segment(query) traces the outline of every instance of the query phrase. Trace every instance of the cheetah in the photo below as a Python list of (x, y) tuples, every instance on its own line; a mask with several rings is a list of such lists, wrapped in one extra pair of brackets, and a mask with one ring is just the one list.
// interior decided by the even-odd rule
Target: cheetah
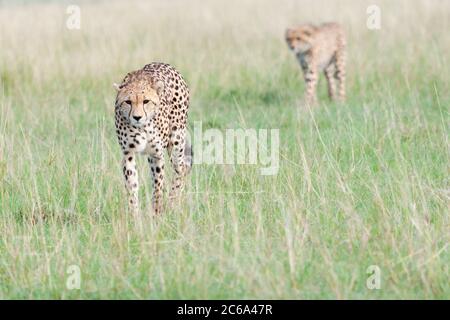
[[(338, 23), (326, 23), (319, 26), (307, 24), (294, 28), (287, 29), (285, 35), (288, 46), (295, 54), (301, 66), (306, 84), (306, 102), (311, 103), (316, 103), (316, 87), (318, 80), (319, 72), (323, 71), (328, 83), (328, 94), (331, 100), (337, 100), (341, 101), (345, 100), (345, 53), (346, 41), (343, 29)], [(335, 78), (338, 82), (338, 91), (336, 95), (335, 88)]]
[(161, 63), (151, 63), (146, 65), (141, 69), (127, 74), (120, 85), (115, 84), (117, 92), (115, 103), (115, 122), (117, 137), (123, 153), (122, 166), (128, 198), (130, 208), (133, 214), (137, 214), (139, 210), (138, 191), (139, 187), (138, 174), (136, 168), (136, 155), (141, 154), (147, 156), (153, 183), (152, 205), (155, 214), (161, 213), (164, 184), (164, 151), (167, 150), (172, 165), (175, 172), (169, 198), (173, 199), (183, 189), (185, 176), (192, 166), (192, 149), (187, 139), (187, 116), (189, 105), (189, 90), (185, 81), (179, 72), (169, 64)]

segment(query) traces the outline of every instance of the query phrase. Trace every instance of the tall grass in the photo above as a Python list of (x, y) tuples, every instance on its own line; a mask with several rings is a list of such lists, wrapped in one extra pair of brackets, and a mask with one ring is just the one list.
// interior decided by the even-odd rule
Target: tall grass
[[(2, 3), (0, 14), (0, 298), (337, 298), (450, 298), (449, 271), (449, 100), (450, 4), (446, 1), (376, 1), (381, 9), (381, 30), (368, 30), (366, 8), (372, 1), (160, 1), (81, 1), (81, 30), (68, 30), (65, 26), (66, 4), (57, 2)], [(151, 185), (144, 158), (139, 160), (143, 226), (140, 230), (128, 214), (120, 167), (120, 153), (114, 132), (113, 113), (114, 91), (111, 84), (121, 80), (125, 73), (152, 61), (163, 61), (175, 65), (187, 79), (193, 93), (189, 122), (202, 121), (204, 128), (280, 128), (280, 170), (276, 176), (261, 176), (257, 167), (249, 165), (196, 165), (192, 171), (182, 205), (157, 218), (149, 216)], [(320, 105), (310, 111), (299, 103), (304, 87), (297, 64), (282, 39), (285, 27), (304, 22), (340, 21), (346, 30), (348, 39), (348, 101), (342, 105), (327, 102), (324, 81), (320, 83)], [(69, 290), (66, 286), (69, 265), (81, 267), (81, 290)], [(368, 266), (377, 265), (381, 271), (381, 289), (369, 290), (366, 285)]]

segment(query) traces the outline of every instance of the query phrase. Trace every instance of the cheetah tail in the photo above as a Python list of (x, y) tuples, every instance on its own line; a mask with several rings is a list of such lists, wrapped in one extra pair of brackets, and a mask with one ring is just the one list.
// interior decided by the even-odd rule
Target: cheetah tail
[(184, 150), (185, 157), (185, 161), (187, 169), (187, 173), (189, 173), (192, 168), (193, 162), (193, 150), (191, 144), (188, 142), (190, 141), (186, 141), (185, 146), (185, 152)]

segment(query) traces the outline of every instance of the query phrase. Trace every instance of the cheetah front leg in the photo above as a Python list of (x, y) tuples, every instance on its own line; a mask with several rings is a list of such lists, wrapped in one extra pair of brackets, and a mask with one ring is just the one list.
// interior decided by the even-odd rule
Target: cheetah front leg
[(172, 149), (170, 153), (170, 159), (175, 172), (172, 183), (170, 195), (170, 199), (176, 198), (184, 188), (184, 178), (188, 170), (186, 161), (185, 157), (186, 137), (185, 139), (186, 132), (185, 128), (172, 132), (171, 141)]
[(334, 100), (336, 99), (335, 92), (335, 86), (334, 75), (335, 71), (334, 64), (332, 63), (324, 69), (324, 73), (327, 81), (328, 87), (328, 93), (330, 100)]
[(162, 212), (162, 207), (164, 183), (164, 155), (161, 153), (156, 156), (150, 157), (149, 156), (148, 161), (150, 166), (153, 184), (153, 197), (152, 201), (154, 212), (157, 215)]
[(304, 77), (306, 84), (306, 102), (309, 104), (315, 104), (316, 102), (316, 88), (318, 79), (318, 75), (317, 68), (314, 66), (309, 66), (306, 68), (304, 68)]
[(139, 188), (138, 175), (136, 167), (135, 154), (129, 153), (131, 152), (125, 150), (122, 162), (123, 172), (125, 179), (125, 185), (127, 190), (128, 196), (129, 207), (133, 215), (137, 215), (139, 213), (139, 209), (138, 192)]

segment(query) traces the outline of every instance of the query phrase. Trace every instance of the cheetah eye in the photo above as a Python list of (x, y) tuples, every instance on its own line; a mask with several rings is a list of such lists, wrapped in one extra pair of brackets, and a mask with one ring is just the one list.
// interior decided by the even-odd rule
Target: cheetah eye
[(149, 102), (149, 100), (145, 100), (144, 99), (143, 104), (148, 104)]
[(132, 104), (131, 100), (126, 100), (125, 103), (131, 105)]

